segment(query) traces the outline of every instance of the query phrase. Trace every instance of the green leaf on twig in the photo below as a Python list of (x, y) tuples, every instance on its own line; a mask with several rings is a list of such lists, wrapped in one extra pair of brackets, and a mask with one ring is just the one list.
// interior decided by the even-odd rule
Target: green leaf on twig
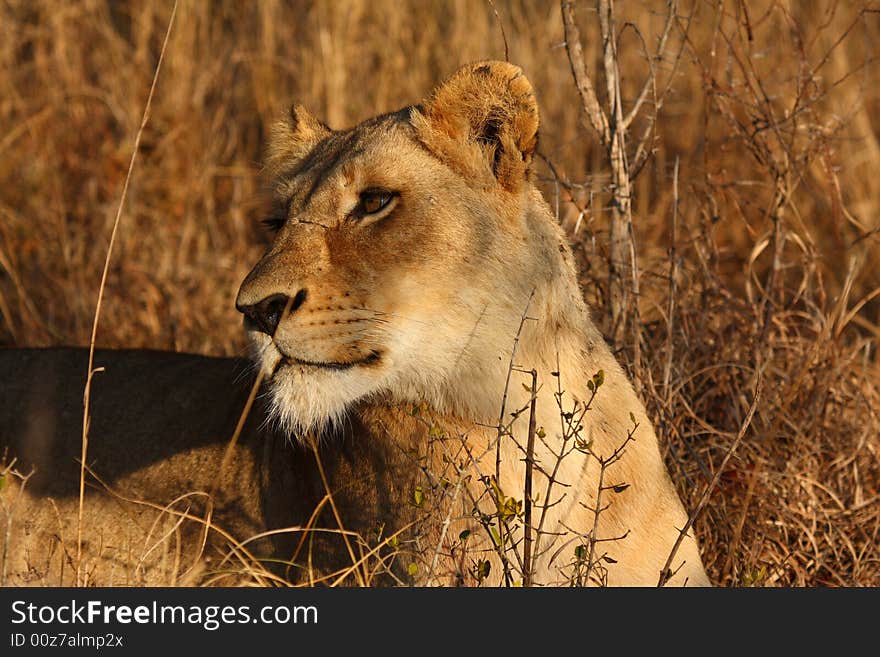
[(420, 509), (423, 505), (425, 500), (425, 495), (422, 486), (416, 486), (413, 495), (413, 505)]

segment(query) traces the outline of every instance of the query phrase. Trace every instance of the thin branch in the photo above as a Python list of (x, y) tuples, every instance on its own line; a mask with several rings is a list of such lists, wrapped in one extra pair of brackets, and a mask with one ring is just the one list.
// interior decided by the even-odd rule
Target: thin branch
[(531, 373), (532, 380), (531, 385), (531, 397), (525, 465), (524, 500), (524, 528), (523, 585), (527, 587), (532, 585), (532, 554), (531, 550), (532, 544), (532, 481), (534, 461), (534, 446), (536, 430), (537, 371), (533, 369)]
[(178, 2), (175, 0), (171, 13), (139, 128), (136, 134), (134, 145), (110, 237), (99, 289), (89, 346), (88, 369), (83, 398), (84, 410), (82, 429), (79, 492), (77, 524), (76, 568), (75, 583), (80, 586), (80, 564), (82, 553), (82, 527), (88, 442), (89, 416), (91, 385), (93, 376), (96, 372), (94, 368), (94, 356), (97, 332), (111, 258), (134, 166), (143, 132), (149, 119), (151, 105), (177, 10)]
[(600, 105), (592, 81), (587, 73), (585, 65), (579, 30), (576, 24), (570, 0), (562, 0), (561, 7), (564, 27), (565, 43), (572, 72), (586, 114), (602, 145), (606, 147), (610, 144), (611, 138), (608, 119)]
[(671, 407), (671, 397), (670, 384), (674, 347), (673, 343), (674, 321), (677, 269), (677, 256), (676, 249), (679, 195), (679, 158), (676, 157), (673, 170), (673, 204), (671, 234), (669, 252), (670, 265), (669, 276), (669, 297), (667, 313), (666, 360), (663, 375), (663, 387), (665, 403), (667, 410)]
[(503, 41), (504, 45), (504, 53), (505, 61), (508, 62), (510, 61), (509, 56), (509, 50), (508, 41), (502, 20), (494, 4), (493, 0), (487, 0), (498, 22), (502, 36)]
[(680, 531), (660, 575), (657, 586), (662, 588), (672, 576), (670, 568), (678, 549), (699, 515), (708, 501), (711, 494), (717, 486), (724, 472), (728, 462), (742, 441), (750, 425), (757, 408), (761, 395), (763, 377), (759, 370), (757, 377), (753, 401), (735, 439), (719, 465), (711, 482), (707, 485), (694, 509), (684, 526)]
[(501, 439), (504, 433), (504, 419), (511, 375), (515, 366), (515, 358), (524, 324), (528, 318), (528, 311), (536, 290), (533, 288), (529, 296), (518, 327), (514, 340), (505, 383), (497, 428), (498, 434), (496, 446), (496, 482), (500, 477), (500, 459)]
[(645, 56), (648, 61), (650, 69), (649, 76), (645, 81), (641, 90), (633, 106), (630, 111), (625, 117), (623, 121), (624, 129), (628, 129), (631, 124), (638, 114), (649, 93), (652, 89), (656, 89), (656, 70), (654, 64), (654, 60), (662, 61), (666, 47), (669, 34), (675, 17), (677, 16), (678, 4), (677, 0), (668, 0), (667, 5), (667, 15), (663, 30), (657, 48), (656, 53), (652, 56), (646, 49)]
[(354, 572), (357, 577), (359, 583), (362, 587), (366, 585), (362, 572), (358, 566), (360, 562), (356, 557), (352, 548), (339, 511), (335, 503), (329, 483), (324, 470), (318, 447), (318, 441), (314, 434), (310, 432), (308, 441), (315, 457), (316, 462), (319, 474), (327, 496), (328, 501), (348, 552), (352, 562)]

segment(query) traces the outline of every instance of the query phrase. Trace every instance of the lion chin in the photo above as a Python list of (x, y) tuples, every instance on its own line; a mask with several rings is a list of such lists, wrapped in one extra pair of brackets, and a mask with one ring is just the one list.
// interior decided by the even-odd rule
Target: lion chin
[(353, 404), (374, 394), (379, 386), (373, 374), (362, 372), (358, 366), (341, 369), (279, 361), (275, 372), (267, 384), (270, 401), (269, 410), (271, 416), (281, 430), (300, 441), (307, 441), (310, 437), (320, 440), (337, 432), (347, 413)]

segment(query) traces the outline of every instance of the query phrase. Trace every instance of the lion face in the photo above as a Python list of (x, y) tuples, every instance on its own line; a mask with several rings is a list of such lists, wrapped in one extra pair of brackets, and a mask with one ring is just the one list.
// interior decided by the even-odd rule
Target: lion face
[(269, 221), (277, 230), (273, 243), (242, 284), (237, 300), (256, 359), (268, 381), (276, 417), (290, 430), (302, 433), (338, 421), (352, 402), (373, 395), (389, 394), (398, 401), (427, 401), (442, 408), (447, 391), (470, 377), (485, 380), (487, 370), (499, 370), (501, 354), (510, 348), (515, 322), (529, 295), (528, 267), (522, 261), (527, 230), (521, 218), (523, 205), (533, 198), (526, 177), (538, 123), (530, 87), (518, 67), (494, 62), (464, 68), (433, 93), (421, 106), (375, 118), (347, 131), (332, 131), (298, 106), (273, 131), (267, 166), (273, 177), (277, 212)]

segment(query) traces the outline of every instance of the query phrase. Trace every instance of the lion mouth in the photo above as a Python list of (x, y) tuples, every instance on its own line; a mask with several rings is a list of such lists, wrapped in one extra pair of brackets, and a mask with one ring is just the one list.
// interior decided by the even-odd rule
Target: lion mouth
[(281, 366), (302, 366), (334, 370), (347, 370), (359, 366), (366, 366), (374, 364), (380, 360), (381, 354), (377, 351), (373, 350), (366, 356), (362, 358), (350, 361), (314, 361), (303, 359), (288, 355), (283, 354), (278, 364), (275, 369), (276, 373)]

